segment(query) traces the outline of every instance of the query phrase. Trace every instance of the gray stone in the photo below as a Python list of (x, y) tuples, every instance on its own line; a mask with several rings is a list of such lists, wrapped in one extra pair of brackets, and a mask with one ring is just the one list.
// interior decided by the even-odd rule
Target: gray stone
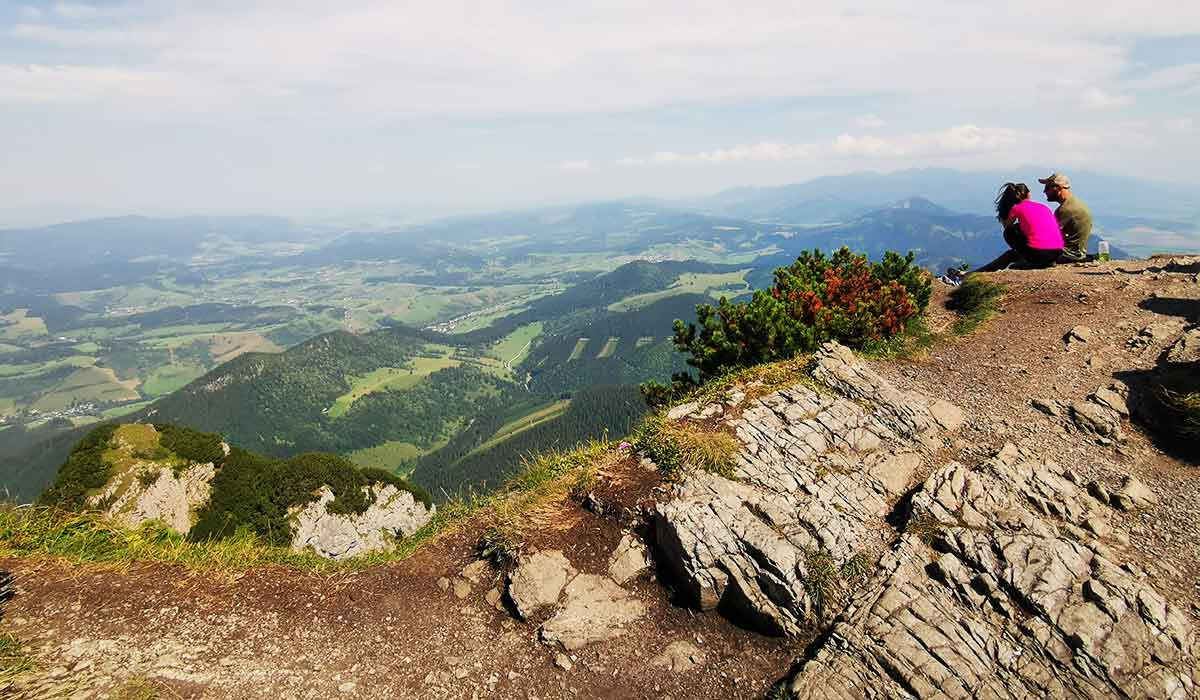
[(609, 575), (617, 584), (622, 584), (648, 570), (650, 566), (645, 545), (633, 533), (626, 533), (619, 542), (609, 560)]
[(465, 566), (461, 573), (462, 576), (473, 584), (478, 584), (489, 571), (490, 565), (486, 560), (477, 560)]
[(681, 673), (693, 670), (703, 665), (706, 658), (704, 653), (693, 643), (684, 640), (673, 642), (668, 645), (664, 651), (651, 659), (650, 665), (677, 673)]
[[(684, 594), (702, 611), (721, 607), (743, 624), (768, 634), (784, 635), (803, 634), (825, 605), (812, 599), (808, 581), (810, 565), (840, 569), (853, 561), (861, 565), (895, 499), (904, 493), (922, 462), (924, 449), (942, 439), (945, 425), (959, 425), (963, 414), (951, 405), (899, 391), (843, 347), (829, 343), (818, 352), (813, 377), (831, 388), (823, 390), (803, 383), (745, 403), (741, 416), (726, 420), (743, 447), (737, 457), (737, 482), (704, 472), (689, 474), (674, 490), (670, 501), (655, 506), (658, 563), (674, 573)], [(830, 583), (841, 591), (846, 581), (839, 579)]]
[(1159, 500), (1152, 490), (1144, 484), (1131, 476), (1125, 476), (1121, 488), (1111, 496), (1113, 506), (1125, 511), (1149, 508), (1158, 504)]
[(560, 652), (555, 655), (554, 662), (555, 666), (564, 671), (570, 671), (573, 669), (574, 665), (570, 659), (566, 654)]
[(1085, 325), (1078, 325), (1069, 329), (1064, 337), (1069, 346), (1072, 341), (1084, 342), (1088, 342), (1092, 340), (1094, 336), (1094, 331), (1089, 327)]
[(1200, 328), (1192, 328), (1187, 331), (1175, 341), (1167, 355), (1167, 360), (1172, 363), (1182, 364), (1200, 362)]
[(510, 576), (509, 593), (518, 613), (523, 619), (527, 619), (542, 608), (556, 604), (563, 589), (571, 578), (575, 576), (575, 571), (561, 551), (549, 550), (536, 553), (522, 559)]
[(1074, 423), (1080, 430), (1104, 437), (1112, 436), (1117, 437), (1120, 432), (1120, 415), (1117, 411), (1092, 401), (1074, 401), (1070, 406), (1070, 415)]
[(541, 626), (541, 637), (548, 642), (558, 642), (568, 651), (573, 651), (591, 643), (612, 639), (622, 634), (627, 626), (642, 617), (645, 612), (645, 606), (628, 592), (607, 577), (590, 574), (579, 574), (566, 586), (564, 603), (554, 616)]
[(671, 408), (667, 413), (667, 419), (672, 421), (679, 420), (696, 412), (699, 408), (698, 402), (689, 402)]

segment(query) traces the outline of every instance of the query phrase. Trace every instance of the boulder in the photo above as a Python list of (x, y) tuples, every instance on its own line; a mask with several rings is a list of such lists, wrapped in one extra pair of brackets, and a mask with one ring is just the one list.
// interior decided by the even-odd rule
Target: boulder
[(574, 651), (588, 644), (615, 638), (625, 631), (626, 626), (642, 617), (645, 612), (645, 606), (628, 592), (607, 577), (590, 574), (579, 574), (566, 586), (564, 603), (554, 616), (541, 626), (541, 636), (546, 641), (559, 643), (568, 651)]
[(1160, 503), (1157, 495), (1147, 486), (1132, 476), (1125, 476), (1120, 489), (1111, 496), (1112, 505), (1120, 510), (1127, 511), (1152, 507)]
[(557, 604), (561, 593), (568, 581), (575, 576), (575, 571), (561, 551), (555, 550), (547, 550), (523, 557), (514, 571), (510, 575), (509, 594), (521, 619), (528, 619), (540, 609)]
[(609, 559), (609, 575), (617, 584), (622, 584), (648, 570), (650, 566), (646, 547), (641, 540), (631, 533), (626, 533), (620, 541)]

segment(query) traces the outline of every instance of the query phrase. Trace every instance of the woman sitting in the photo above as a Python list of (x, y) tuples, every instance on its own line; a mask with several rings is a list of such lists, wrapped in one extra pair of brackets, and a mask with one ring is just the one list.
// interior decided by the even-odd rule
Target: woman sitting
[(993, 261), (977, 269), (977, 273), (1000, 270), (1011, 266), (1021, 269), (1041, 269), (1051, 267), (1062, 253), (1064, 240), (1053, 213), (1048, 207), (1030, 199), (1030, 189), (1023, 183), (1008, 182), (1002, 187), (995, 202), (998, 219), (1004, 227), (1004, 239), (1010, 248)]

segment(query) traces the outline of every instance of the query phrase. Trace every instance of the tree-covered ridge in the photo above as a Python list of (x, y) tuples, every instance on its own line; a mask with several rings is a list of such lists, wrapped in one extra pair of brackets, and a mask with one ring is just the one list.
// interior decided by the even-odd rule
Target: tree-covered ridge
[(66, 462), (60, 467), (54, 484), (39, 498), (42, 504), (73, 510), (86, 510), (88, 497), (101, 491), (122, 465), (114, 461), (114, 449), (123, 429), (141, 428), (153, 438), (132, 453), (138, 462), (175, 468), (200, 463), (212, 463), (216, 469), (210, 500), (201, 509), (189, 536), (194, 539), (222, 538), (242, 529), (250, 530), (272, 544), (285, 545), (291, 542), (292, 528), (288, 518), (289, 510), (317, 500), (321, 487), (328, 486), (335, 497), (326, 507), (332, 513), (362, 513), (372, 504), (371, 485), (391, 485), (408, 492), (426, 505), (432, 503), (428, 493), (399, 477), (381, 470), (361, 469), (345, 458), (326, 453), (306, 453), (287, 459), (274, 459), (231, 446), (227, 455), (220, 436), (170, 424), (156, 424), (152, 427), (111, 423), (92, 429), (72, 450)]

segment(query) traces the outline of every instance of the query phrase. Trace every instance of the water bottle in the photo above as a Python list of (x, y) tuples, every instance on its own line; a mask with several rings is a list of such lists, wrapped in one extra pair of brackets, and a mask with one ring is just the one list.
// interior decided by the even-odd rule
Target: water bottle
[(1109, 243), (1105, 240), (1100, 240), (1098, 246), (1098, 259), (1101, 261), (1110, 261), (1110, 252)]

